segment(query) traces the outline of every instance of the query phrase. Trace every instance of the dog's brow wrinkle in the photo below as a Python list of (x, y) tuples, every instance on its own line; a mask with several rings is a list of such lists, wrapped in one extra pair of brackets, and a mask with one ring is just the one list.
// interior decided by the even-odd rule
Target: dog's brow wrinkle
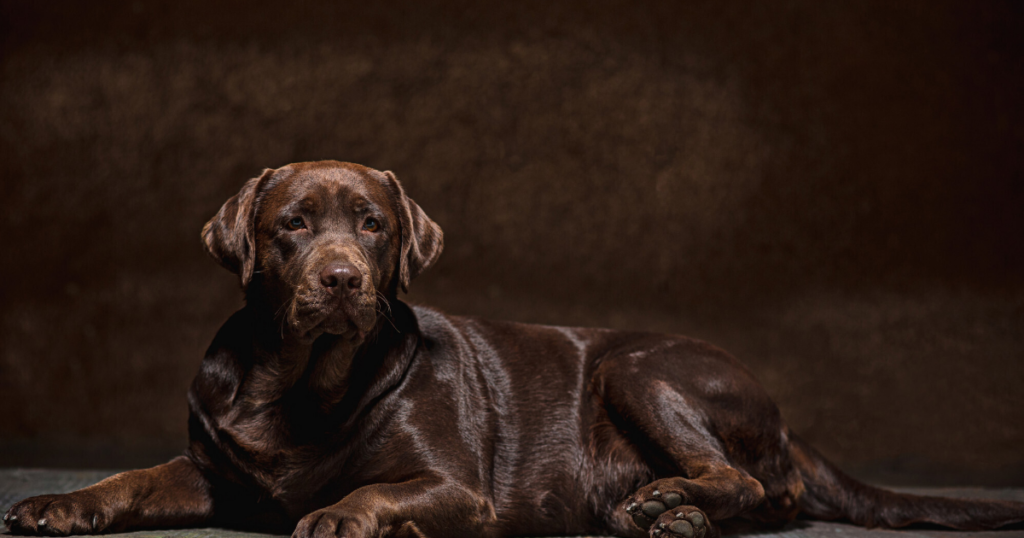
[(365, 212), (375, 206), (371, 202), (362, 196), (358, 196), (351, 202), (353, 210), (357, 212)]

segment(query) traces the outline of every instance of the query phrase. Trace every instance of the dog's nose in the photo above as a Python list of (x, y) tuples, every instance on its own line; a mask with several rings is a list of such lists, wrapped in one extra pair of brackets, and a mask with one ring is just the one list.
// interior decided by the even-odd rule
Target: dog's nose
[(323, 268), (320, 274), (320, 279), (321, 283), (331, 294), (340, 296), (344, 294), (354, 294), (360, 289), (362, 281), (362, 276), (360, 272), (354, 265), (348, 264), (340, 264), (332, 263)]

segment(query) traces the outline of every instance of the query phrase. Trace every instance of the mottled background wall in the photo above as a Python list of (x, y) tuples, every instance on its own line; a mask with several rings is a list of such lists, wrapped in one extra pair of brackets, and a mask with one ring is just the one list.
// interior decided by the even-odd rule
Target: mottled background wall
[(1020, 2), (527, 2), (275, 3), (261, 8), (252, 2), (40, 1), (0, 2), (0, 209), (3, 231), (0, 235), (0, 465), (132, 466), (156, 462), (184, 447), (187, 385), (218, 325), (241, 303), (235, 280), (202, 253), (197, 232), (224, 200), (264, 167), (324, 157), (395, 170), (407, 190), (446, 231), (447, 250), (437, 266), (414, 283), (411, 298), (457, 313), (530, 321), (681, 332), (710, 340), (740, 356), (764, 382), (793, 428), (858, 476), (890, 482), (1024, 484), (1024, 9)]

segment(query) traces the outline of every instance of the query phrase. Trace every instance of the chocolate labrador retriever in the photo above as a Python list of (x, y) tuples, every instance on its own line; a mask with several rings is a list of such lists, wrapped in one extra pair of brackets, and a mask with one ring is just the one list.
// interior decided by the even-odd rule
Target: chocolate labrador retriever
[(3, 520), (14, 533), (56, 535), (101, 533), (144, 528), (218, 525), (292, 531), (295, 538), (434, 537), (602, 533), (628, 537), (650, 536), (704, 538), (718, 536), (722, 523), (738, 519), (780, 526), (801, 513), (813, 518), (845, 519), (864, 526), (900, 527), (921, 521), (960, 529), (990, 529), (1024, 520), (1024, 503), (956, 500), (903, 495), (863, 485), (847, 477), (786, 428), (777, 408), (747, 370), (723, 350), (690, 338), (645, 333), (529, 325), (451, 316), (398, 301), (397, 292), (437, 260), (443, 245), (441, 229), (405, 193), (393, 174), (353, 164), (330, 161), (289, 165), (248, 181), (202, 230), (207, 252), (240, 278), (247, 304), (229, 319), (214, 338), (190, 391), (190, 444), (184, 456), (150, 469), (125, 472), (71, 494), (33, 497), (13, 505)]

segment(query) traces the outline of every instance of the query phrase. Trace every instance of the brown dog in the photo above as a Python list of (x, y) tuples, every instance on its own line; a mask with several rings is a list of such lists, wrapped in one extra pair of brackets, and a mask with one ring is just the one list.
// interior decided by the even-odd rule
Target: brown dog
[(240, 278), (248, 303), (224, 324), (212, 344), (190, 391), (190, 445), (185, 455), (155, 468), (123, 473), (71, 494), (34, 497), (17, 503), (3, 519), (15, 533), (62, 535), (174, 526), (222, 525), (294, 530), (294, 537), (465, 536), (608, 533), (620, 536), (714, 537), (723, 521), (737, 518), (781, 525), (801, 513), (817, 518), (844, 518), (861, 525), (896, 527), (924, 521), (960, 529), (994, 528), (1024, 520), (1024, 503), (953, 500), (902, 495), (859, 484), (844, 475), (786, 429), (777, 409), (748, 371), (728, 354), (703, 342), (676, 336), (505, 323), (450, 316), (399, 302), (396, 293), (437, 259), (442, 249), (442, 232), (404, 192), (393, 173), (331, 161), (290, 165), (250, 180), (205, 227), (202, 236), (209, 253)]

